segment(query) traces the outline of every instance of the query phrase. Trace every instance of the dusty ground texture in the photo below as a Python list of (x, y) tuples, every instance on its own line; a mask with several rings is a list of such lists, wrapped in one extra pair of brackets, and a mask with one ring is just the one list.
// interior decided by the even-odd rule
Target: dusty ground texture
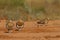
[[(22, 30), (18, 31), (13, 31), (16, 29), (15, 25), (13, 30), (12, 33), (5, 33), (5, 31), (7, 31), (5, 27), (6, 25), (5, 26), (5, 21), (1, 21), (0, 24), (0, 40), (60, 40), (60, 20), (52, 20), (51, 22), (50, 20), (47, 26), (44, 26), (46, 25), (38, 27), (35, 21), (33, 21), (25, 22), (24, 28)], [(14, 23), (15, 23), (15, 22), (14, 21)]]

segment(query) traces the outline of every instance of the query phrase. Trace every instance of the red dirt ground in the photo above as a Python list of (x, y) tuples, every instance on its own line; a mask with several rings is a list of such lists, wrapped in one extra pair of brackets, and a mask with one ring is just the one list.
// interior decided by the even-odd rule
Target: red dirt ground
[[(23, 24), (25, 24), (23, 29), (19, 31), (14, 31), (16, 29), (15, 25), (13, 31), (12, 32), (13, 33), (5, 33), (5, 31), (7, 31), (5, 27), (6, 26), (5, 23), (6, 23), (5, 20), (2, 20), (0, 23), (0, 40), (60, 40), (60, 20), (53, 20), (49, 21), (48, 25), (46, 27), (45, 25), (38, 27), (35, 21), (26, 22)], [(15, 20), (14, 23), (15, 24)]]

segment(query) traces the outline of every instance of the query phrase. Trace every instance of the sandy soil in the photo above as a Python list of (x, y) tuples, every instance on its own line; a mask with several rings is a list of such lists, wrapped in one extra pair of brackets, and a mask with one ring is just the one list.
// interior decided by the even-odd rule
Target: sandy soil
[[(13, 31), (17, 28), (14, 26), (14, 30), (13, 28), (12, 33), (4, 33), (7, 31), (5, 25), (6, 27), (5, 22), (5, 20), (2, 20), (0, 23), (0, 40), (60, 40), (60, 20), (57, 20), (49, 21), (48, 25), (46, 27), (45, 25), (38, 27), (35, 21), (25, 22), (24, 28), (22, 30), (18, 31)], [(15, 25), (15, 22), (14, 23)]]

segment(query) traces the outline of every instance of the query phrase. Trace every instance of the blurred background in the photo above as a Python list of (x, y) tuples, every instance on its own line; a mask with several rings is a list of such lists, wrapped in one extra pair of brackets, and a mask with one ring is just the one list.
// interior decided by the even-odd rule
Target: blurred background
[(6, 20), (9, 19), (7, 20), (11, 19), (16, 20), (21, 19), (25, 21), (30, 21), (40, 19), (46, 18), (46, 17), (51, 19), (52, 20), (59, 20), (60, 18), (60, 0), (0, 0), (0, 19), (4, 20), (5, 18)]

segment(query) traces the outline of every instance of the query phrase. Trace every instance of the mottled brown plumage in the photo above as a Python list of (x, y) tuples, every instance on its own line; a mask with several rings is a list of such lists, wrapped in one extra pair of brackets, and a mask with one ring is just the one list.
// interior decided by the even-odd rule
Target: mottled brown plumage
[(47, 18), (40, 20), (37, 21), (38, 26), (41, 25), (49, 24), (48, 23), (49, 19)]
[(6, 22), (6, 28), (8, 31), (8, 32), (13, 29), (14, 25), (15, 24), (11, 21), (13, 20), (8, 20), (10, 21)]
[(21, 20), (20, 20), (16, 22), (16, 26), (17, 30), (22, 29), (24, 26), (24, 22)]
[(21, 26), (25, 23), (18, 21), (16, 24), (16, 25)]

